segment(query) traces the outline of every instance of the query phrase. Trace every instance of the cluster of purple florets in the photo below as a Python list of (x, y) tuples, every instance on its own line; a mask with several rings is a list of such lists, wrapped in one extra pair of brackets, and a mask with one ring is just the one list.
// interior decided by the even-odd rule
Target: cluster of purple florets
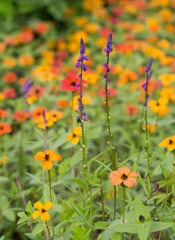
[[(112, 39), (112, 33), (110, 33), (107, 40), (106, 48), (104, 49), (104, 53), (105, 52), (107, 57), (109, 57), (109, 53), (113, 51), (112, 44), (113, 44)], [(104, 75), (104, 80), (105, 78), (108, 83), (110, 82), (110, 78), (108, 77), (106, 73)], [(106, 68), (108, 68), (107, 71), (108, 74), (110, 71), (109, 67), (108, 67), (107, 63), (105, 63), (102, 65)], [(107, 89), (107, 93), (108, 97), (110, 95), (110, 91)], [(104, 89), (106, 89), (107, 86), (105, 85)], [(106, 97), (105, 100), (106, 102)]]
[[(80, 44), (80, 55), (77, 61), (76, 66), (78, 68), (82, 66), (82, 70), (85, 72), (87, 71), (87, 67), (86, 64), (83, 63), (83, 60), (88, 61), (88, 57), (84, 55), (86, 51), (83, 39), (81, 37)], [(87, 115), (85, 111), (82, 110), (84, 110), (84, 105), (82, 103), (82, 93), (81, 91), (80, 96), (78, 99), (78, 108), (79, 112), (83, 111), (82, 113), (82, 117), (84, 118), (81, 118), (81, 115), (79, 115), (77, 116), (77, 120), (87, 121), (87, 119), (86, 115)], [(82, 78), (82, 76), (80, 73), (79, 78)]]
[[(86, 56), (84, 56), (84, 55), (86, 51), (83, 39), (81, 37), (80, 44), (80, 55), (78, 59), (77, 60), (76, 66), (78, 69), (81, 65), (82, 63), (82, 68), (85, 73), (87, 71), (87, 67), (86, 64), (83, 63), (83, 60), (88, 61), (88, 57)], [(81, 74), (79, 76), (81, 79)]]
[(113, 45), (112, 38), (112, 33), (110, 33), (107, 40), (106, 48), (104, 48), (104, 53), (105, 51), (107, 58), (109, 55), (109, 53), (113, 51), (112, 43)]
[[(151, 58), (146, 66), (145, 71), (147, 73), (147, 77), (145, 82), (142, 86), (142, 87), (146, 93), (147, 94), (147, 98), (149, 98), (149, 95), (146, 90), (148, 89), (146, 89), (149, 84), (149, 81), (152, 75), (152, 71), (153, 72), (151, 68), (152, 66), (153, 58)], [(144, 105), (145, 107), (145, 102)]]
[(28, 77), (23, 85), (22, 84), (23, 96), (27, 105), (27, 100), (26, 100), (28, 92), (29, 92), (31, 85), (32, 87), (33, 82), (28, 80), (30, 79)]

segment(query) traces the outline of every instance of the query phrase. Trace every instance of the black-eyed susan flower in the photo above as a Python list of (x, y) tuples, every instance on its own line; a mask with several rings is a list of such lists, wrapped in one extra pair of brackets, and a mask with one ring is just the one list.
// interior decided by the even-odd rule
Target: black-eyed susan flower
[(36, 202), (34, 205), (34, 207), (38, 210), (36, 211), (32, 214), (32, 218), (35, 219), (39, 217), (40, 216), (42, 221), (48, 221), (50, 219), (50, 215), (47, 211), (53, 206), (53, 203), (51, 202), (46, 202), (44, 205), (40, 202)]
[(161, 142), (159, 143), (159, 147), (167, 147), (167, 148), (169, 151), (173, 151), (175, 148), (175, 134), (174, 136), (166, 138)]
[(156, 113), (160, 116), (163, 116), (170, 112), (170, 109), (166, 106), (167, 100), (168, 99), (163, 98), (159, 98), (158, 101), (154, 100), (150, 100), (148, 104), (148, 106), (150, 106), (152, 111), (155, 113)]
[(42, 166), (45, 170), (50, 170), (53, 166), (52, 160), (53, 161), (61, 161), (62, 159), (61, 155), (55, 153), (55, 151), (51, 150), (47, 150), (44, 152), (39, 152), (34, 156), (35, 160), (39, 161), (43, 161)]
[(77, 144), (79, 141), (79, 137), (82, 133), (82, 129), (79, 127), (74, 127), (71, 133), (67, 136), (66, 140), (67, 142), (71, 140), (72, 144)]
[(46, 122), (43, 117), (44, 116), (39, 116), (41, 117), (33, 119), (37, 124), (38, 122), (38, 128), (40, 128), (44, 129), (46, 125), (46, 127), (48, 127), (52, 126), (54, 124), (54, 120), (50, 113), (46, 112), (45, 114)]

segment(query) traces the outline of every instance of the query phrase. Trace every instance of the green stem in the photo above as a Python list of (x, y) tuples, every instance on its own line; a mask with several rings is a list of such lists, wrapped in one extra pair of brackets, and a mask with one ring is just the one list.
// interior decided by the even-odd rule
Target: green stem
[[(48, 170), (49, 182), (49, 187), (50, 199), (51, 203), (52, 201), (52, 195), (51, 190), (52, 192), (51, 185), (51, 177), (50, 170)], [(51, 219), (52, 223), (52, 227), (53, 239), (54, 240), (54, 227), (53, 218)]]
[[(162, 219), (162, 223), (164, 221), (165, 211), (167, 203), (168, 194), (169, 188), (167, 187), (165, 200), (164, 205)], [(162, 233), (160, 230), (159, 236), (159, 240), (161, 240), (161, 233)]]
[(103, 217), (103, 221), (105, 221), (105, 214), (104, 201), (103, 194), (102, 181), (102, 176), (100, 176), (100, 181), (101, 185), (100, 190), (101, 197), (102, 211)]
[(114, 221), (116, 217), (116, 186), (112, 186), (114, 187)]
[(48, 234), (46, 234), (50, 236), (47, 238), (51, 239), (49, 227), (47, 222), (46, 221), (47, 230)]
[(89, 184), (90, 198), (90, 217), (89, 224), (89, 228), (91, 228), (92, 224), (92, 189), (90, 185)]
[[(123, 186), (123, 219), (122, 221), (124, 224), (125, 220), (125, 186)], [(124, 240), (124, 233), (122, 233), (122, 240)]]
[(148, 130), (148, 126), (147, 113), (147, 109), (148, 99), (147, 101), (148, 97), (147, 99), (148, 91), (148, 73), (147, 71), (146, 86), (145, 102), (145, 121), (146, 131), (145, 129), (146, 137), (146, 146), (145, 144), (146, 152), (146, 156), (148, 168), (147, 180), (148, 190), (148, 197), (152, 196), (151, 195), (150, 177), (150, 165), (149, 150), (149, 145)]

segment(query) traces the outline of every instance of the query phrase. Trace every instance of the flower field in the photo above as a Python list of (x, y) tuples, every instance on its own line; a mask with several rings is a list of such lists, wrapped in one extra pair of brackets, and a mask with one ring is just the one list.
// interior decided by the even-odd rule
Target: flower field
[(153, 240), (175, 240), (175, 110), (175, 36), (175, 0), (84, 0), (80, 1), (62, 0), (19, 1), (0, 0), (0, 20), (1, 24), (0, 37), (0, 161), (0, 240)]

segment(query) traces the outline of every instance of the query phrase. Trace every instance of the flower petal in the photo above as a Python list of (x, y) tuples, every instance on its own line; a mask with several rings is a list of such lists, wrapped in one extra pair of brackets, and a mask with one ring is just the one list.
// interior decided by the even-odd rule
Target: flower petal
[(128, 187), (132, 187), (137, 185), (137, 180), (134, 178), (128, 178), (128, 179), (123, 181), (123, 184)]
[(32, 218), (35, 219), (39, 217), (40, 214), (41, 216), (41, 211), (36, 211), (32, 214)]
[(122, 179), (118, 178), (111, 178), (111, 184), (115, 185), (119, 185), (124, 181)]
[(130, 172), (131, 173), (127, 176), (130, 178), (131, 177), (139, 177), (139, 174), (135, 172)]
[(50, 150), (46, 150), (45, 153), (46, 154), (50, 156), (56, 153), (54, 152), (56, 151)]
[(77, 137), (78, 136), (82, 134), (82, 129), (79, 127), (74, 127), (73, 130), (73, 135), (74, 133)]
[(47, 202), (43, 205), (45, 206), (43, 207), (45, 211), (49, 210), (53, 205), (53, 203), (51, 202)]
[(79, 141), (79, 137), (73, 137), (71, 141), (73, 145), (74, 144), (77, 144)]
[(67, 136), (66, 141), (66, 142), (70, 141), (73, 137), (73, 133), (71, 133)]
[(39, 152), (34, 156), (35, 160), (40, 161), (44, 161), (45, 157), (45, 154), (43, 152)]
[(50, 161), (61, 161), (62, 159), (61, 155), (57, 154), (54, 154), (50, 156)]
[(48, 212), (44, 212), (46, 213), (42, 213), (41, 216), (42, 221), (48, 221), (50, 218), (50, 216)]
[(36, 202), (34, 205), (35, 208), (41, 211), (43, 207), (43, 204), (40, 202)]
[(43, 161), (42, 166), (45, 170), (48, 170), (52, 169), (53, 165), (54, 164), (50, 161), (45, 161), (47, 160)]
[(127, 177), (128, 176), (130, 172), (130, 168), (126, 167), (119, 167), (121, 168), (117, 168), (119, 169), (117, 170), (120, 176), (122, 176), (124, 173)]

